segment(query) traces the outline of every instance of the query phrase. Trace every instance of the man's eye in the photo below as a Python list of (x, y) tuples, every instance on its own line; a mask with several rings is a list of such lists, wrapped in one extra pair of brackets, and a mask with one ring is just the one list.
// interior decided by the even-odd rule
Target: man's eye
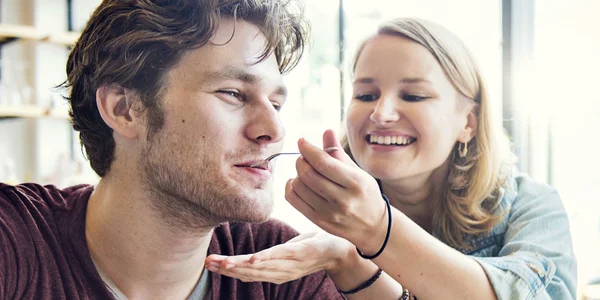
[(280, 111), (282, 109), (282, 105), (276, 102), (272, 102), (272, 104), (274, 108), (276, 111)]
[(404, 101), (411, 102), (416, 102), (428, 99), (428, 97), (421, 96), (408, 94), (405, 94), (401, 96)]
[(355, 96), (355, 99), (360, 100), (358, 101), (369, 102), (374, 101), (378, 99), (378, 96), (373, 94), (357, 94), (359, 95)]
[(218, 90), (217, 93), (225, 94), (229, 96), (234, 97), (240, 100), (244, 100), (241, 98), (243, 98), (241, 94), (239, 92), (232, 90)]

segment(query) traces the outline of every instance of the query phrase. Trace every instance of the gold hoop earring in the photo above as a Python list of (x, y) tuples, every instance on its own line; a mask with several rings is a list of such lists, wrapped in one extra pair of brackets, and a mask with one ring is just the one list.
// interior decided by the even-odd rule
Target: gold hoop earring
[(459, 155), (461, 158), (465, 158), (466, 157), (468, 153), (468, 149), (467, 144), (469, 142), (465, 142), (461, 150), (460, 144), (459, 145), (459, 150), (458, 148)]

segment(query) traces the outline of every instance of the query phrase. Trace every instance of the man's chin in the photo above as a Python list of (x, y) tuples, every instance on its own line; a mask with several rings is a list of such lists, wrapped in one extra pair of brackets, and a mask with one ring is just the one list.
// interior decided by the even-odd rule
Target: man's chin
[(268, 220), (273, 210), (274, 204), (273, 198), (271, 193), (268, 193), (264, 190), (253, 190), (238, 198), (237, 205), (229, 212), (224, 212), (225, 214), (230, 216), (229, 221), (232, 222), (238, 222), (261, 223)]
[(250, 223), (262, 223), (268, 220), (271, 214), (271, 210), (266, 211), (264, 210), (253, 211), (249, 210), (241, 211), (237, 215), (232, 215), (228, 218), (228, 222), (232, 222), (233, 223), (237, 222)]

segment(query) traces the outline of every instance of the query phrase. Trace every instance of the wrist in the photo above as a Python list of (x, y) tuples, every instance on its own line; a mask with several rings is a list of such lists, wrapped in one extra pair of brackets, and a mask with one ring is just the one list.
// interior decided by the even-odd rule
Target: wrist
[(335, 267), (326, 270), (327, 274), (334, 282), (338, 289), (343, 290), (350, 290), (355, 288), (367, 280), (378, 271), (379, 267), (371, 261), (361, 258), (358, 254), (354, 245), (351, 245), (343, 259), (338, 262)]
[[(383, 228), (383, 236), (382, 241), (375, 243), (371, 241), (370, 244), (366, 244), (370, 241), (366, 241), (363, 246), (357, 245), (356, 250), (358, 252), (359, 256), (365, 259), (374, 259), (378, 257), (385, 249), (389, 241), (390, 236), (393, 224), (392, 208), (390, 202), (386, 196), (383, 193), (381, 194), (385, 204), (385, 226), (379, 225), (377, 226), (379, 230), (374, 230), (371, 232), (377, 232), (381, 233)], [(376, 237), (381, 238), (380, 234), (375, 234), (372, 236)], [(358, 248), (362, 247), (362, 251)], [(376, 248), (374, 248), (374, 244)]]
[(356, 252), (355, 247), (351, 242), (346, 241), (343, 245), (344, 246), (340, 245), (338, 253), (339, 255), (330, 259), (330, 263), (325, 269), (326, 273), (331, 277), (336, 277), (346, 272), (355, 268), (359, 265), (361, 260), (360, 256)]
[(369, 279), (358, 286), (352, 289), (348, 290), (343, 290), (338, 288), (338, 290), (341, 294), (346, 295), (351, 295), (361, 291), (362, 290), (367, 288), (374, 284), (381, 275), (383, 271), (381, 269), (377, 269), (379, 270), (371, 277)]

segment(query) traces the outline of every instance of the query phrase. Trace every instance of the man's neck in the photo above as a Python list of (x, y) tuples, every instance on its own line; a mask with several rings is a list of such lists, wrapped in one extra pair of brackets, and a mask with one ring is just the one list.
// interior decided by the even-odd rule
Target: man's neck
[(86, 215), (86, 237), (91, 256), (96, 264), (121, 292), (130, 299), (185, 299), (194, 288), (201, 274), (214, 227), (208, 227), (204, 230), (192, 232), (165, 222), (141, 190), (141, 185), (132, 184), (131, 180), (127, 181), (113, 179), (101, 179), (90, 199)]

